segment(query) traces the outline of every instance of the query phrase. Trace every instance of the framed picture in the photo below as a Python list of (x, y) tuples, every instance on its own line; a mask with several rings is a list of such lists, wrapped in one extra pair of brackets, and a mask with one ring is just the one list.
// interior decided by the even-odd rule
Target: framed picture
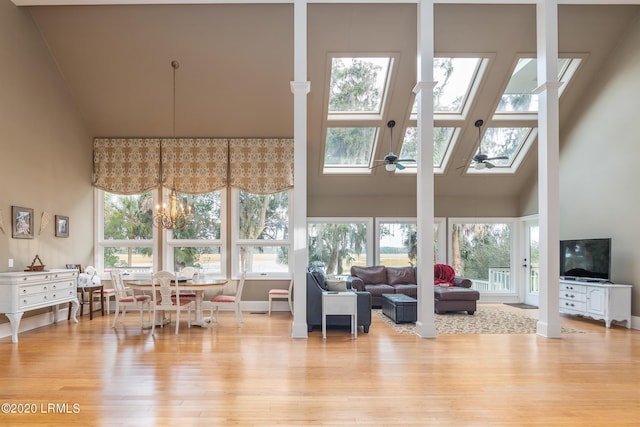
[(55, 237), (69, 237), (69, 217), (67, 216), (55, 215)]
[(34, 213), (33, 209), (20, 207), (16, 206), (12, 206), (12, 237), (18, 239), (33, 239)]

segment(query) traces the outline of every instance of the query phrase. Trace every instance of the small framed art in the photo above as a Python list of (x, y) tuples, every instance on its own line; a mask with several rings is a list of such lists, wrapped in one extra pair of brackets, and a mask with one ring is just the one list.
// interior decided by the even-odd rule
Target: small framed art
[(34, 216), (34, 209), (15, 206), (12, 206), (12, 237), (18, 239), (33, 239)]
[(69, 237), (69, 216), (55, 215), (55, 237)]

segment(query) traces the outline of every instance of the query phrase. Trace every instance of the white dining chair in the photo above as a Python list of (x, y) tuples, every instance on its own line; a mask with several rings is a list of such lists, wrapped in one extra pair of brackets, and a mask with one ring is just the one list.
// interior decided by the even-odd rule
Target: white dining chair
[(151, 315), (151, 309), (150, 305), (151, 299), (150, 295), (138, 294), (134, 294), (133, 290), (126, 287), (122, 278), (120, 271), (113, 269), (110, 273), (113, 288), (116, 296), (115, 301), (115, 313), (112, 327), (115, 328), (117, 323), (118, 316), (121, 312), (121, 322), (122, 322), (126, 314), (127, 309), (138, 309), (140, 312), (140, 318), (141, 328), (144, 324), (143, 311), (145, 306), (146, 306), (150, 321), (152, 320)]
[(293, 314), (292, 299), (293, 280), (290, 280), (288, 289), (284, 289), (278, 288), (269, 290), (268, 297), (269, 304), (268, 313), (270, 317), (272, 309), (272, 304), (273, 300), (280, 299), (286, 299), (288, 302), (291, 314)]
[[(191, 310), (196, 305), (191, 299), (182, 298), (179, 289), (179, 282), (173, 273), (165, 271), (160, 271), (152, 275), (152, 281), (153, 311), (155, 320), (157, 312), (167, 312), (176, 311), (176, 323), (175, 334), (177, 335), (179, 330), (180, 316), (181, 311), (185, 308), (188, 310), (188, 327), (191, 328)], [(154, 334), (156, 322), (154, 320), (151, 333)]]
[(221, 307), (233, 307), (236, 317), (238, 327), (240, 327), (243, 322), (241, 306), (241, 298), (245, 282), (246, 275), (242, 274), (236, 289), (235, 295), (218, 295), (211, 299), (208, 304), (211, 311), (211, 319), (213, 319), (214, 309), (216, 314), (216, 324), (218, 321), (218, 312)]

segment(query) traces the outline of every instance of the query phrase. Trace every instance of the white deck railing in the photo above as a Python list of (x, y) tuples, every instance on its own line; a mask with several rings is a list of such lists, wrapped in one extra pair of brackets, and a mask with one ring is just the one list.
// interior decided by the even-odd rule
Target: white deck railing
[[(489, 279), (487, 280), (472, 279), (472, 288), (482, 292), (508, 292), (513, 290), (511, 287), (511, 273), (510, 268), (489, 268)], [(530, 289), (530, 293), (539, 293), (539, 268), (531, 268)]]

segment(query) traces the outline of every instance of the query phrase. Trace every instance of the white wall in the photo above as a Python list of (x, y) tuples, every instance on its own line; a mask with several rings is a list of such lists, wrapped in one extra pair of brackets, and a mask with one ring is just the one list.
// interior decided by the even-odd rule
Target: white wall
[(640, 96), (640, 18), (636, 18), (628, 33), (611, 56), (608, 64), (572, 118), (573, 125), (563, 129), (560, 159), (560, 212), (561, 218), (560, 231), (562, 239), (575, 238), (612, 237), (612, 279), (616, 282), (634, 285), (632, 311), (635, 316), (640, 315), (640, 232), (638, 225), (640, 169)]

